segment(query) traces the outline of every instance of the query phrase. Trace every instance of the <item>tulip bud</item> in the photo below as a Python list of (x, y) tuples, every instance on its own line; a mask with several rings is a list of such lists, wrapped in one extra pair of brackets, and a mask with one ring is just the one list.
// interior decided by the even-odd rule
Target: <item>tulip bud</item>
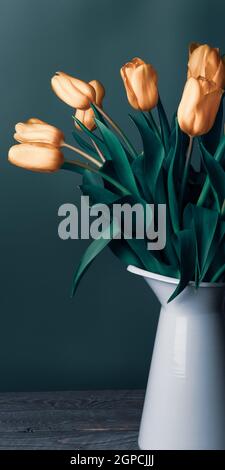
[(213, 48), (207, 45), (200, 45), (195, 43), (190, 45), (189, 50), (188, 75), (187, 73), (188, 78), (192, 77), (197, 79), (201, 77), (214, 82), (217, 88), (225, 88), (225, 65), (224, 60), (220, 57), (219, 48)]
[(59, 170), (62, 165), (64, 161), (64, 157), (62, 152), (57, 148), (50, 145), (44, 144), (39, 144), (24, 143), (15, 145), (10, 148), (8, 156), (8, 160), (13, 164), (20, 167), (30, 170), (38, 172), (53, 172)]
[(24, 123), (20, 123), (16, 124), (15, 128), (16, 132), (14, 135), (15, 140), (21, 143), (40, 143), (49, 144), (53, 146), (58, 147), (62, 146), (64, 142), (64, 135), (62, 131), (55, 127), (35, 118), (32, 118)]
[(191, 77), (187, 81), (183, 93), (181, 101), (178, 108), (178, 120), (180, 128), (186, 133), (192, 136), (196, 136), (206, 134), (213, 126), (219, 107), (223, 91), (222, 89), (217, 87), (214, 83), (202, 78), (195, 79)]
[[(77, 109), (75, 116), (78, 119), (90, 130), (92, 130), (96, 127), (94, 119), (95, 116), (92, 108), (90, 108), (86, 110)], [(88, 83), (94, 88), (95, 92), (95, 99), (94, 103), (98, 106), (102, 108), (102, 102), (105, 95), (105, 90), (103, 86), (100, 82), (96, 80), (93, 80)], [(76, 123), (75, 122), (75, 126), (81, 131), (80, 126)]]
[(219, 53), (219, 49), (211, 47), (207, 45), (200, 45), (197, 43), (192, 43), (189, 48), (189, 56), (187, 80), (178, 110), (178, 121), (180, 126), (183, 131), (192, 136), (202, 135), (208, 132), (213, 126), (219, 107), (225, 84), (225, 64)]
[(52, 78), (51, 82), (53, 90), (58, 97), (63, 101), (70, 106), (74, 108), (83, 109), (87, 109), (90, 107), (90, 103), (95, 101), (95, 91), (93, 87), (89, 84), (83, 81), (66, 74), (62, 72), (57, 72), (57, 74)]
[(130, 62), (126, 63), (120, 70), (121, 74), (125, 87), (127, 95), (128, 100), (131, 106), (136, 109), (144, 111), (149, 111), (157, 105), (158, 99), (157, 74), (155, 70), (151, 64), (148, 64), (139, 58), (135, 58)]

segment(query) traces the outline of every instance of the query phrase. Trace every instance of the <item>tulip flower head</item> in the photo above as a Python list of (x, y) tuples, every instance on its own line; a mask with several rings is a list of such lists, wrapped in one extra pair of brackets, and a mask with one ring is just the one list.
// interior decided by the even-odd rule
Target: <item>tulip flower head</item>
[[(92, 130), (96, 127), (94, 119), (94, 112), (92, 108), (91, 107), (86, 110), (78, 109), (77, 110), (75, 116), (80, 121), (90, 130)], [(88, 83), (93, 87), (93, 88), (95, 92), (95, 98), (94, 103), (101, 108), (102, 108), (102, 102), (105, 95), (105, 90), (102, 84), (97, 80), (93, 80)], [(80, 126), (76, 123), (75, 122), (75, 126), (81, 131)]]
[(64, 161), (63, 153), (59, 149), (48, 144), (32, 143), (22, 143), (12, 146), (9, 151), (8, 159), (11, 163), (17, 166), (30, 170), (38, 172), (54, 172), (60, 169)]
[(205, 45), (191, 44), (189, 52), (189, 56), (187, 80), (178, 109), (178, 120), (180, 127), (183, 131), (191, 136), (196, 136), (205, 134), (210, 131), (215, 121), (223, 93), (223, 89), (225, 85), (225, 66), (223, 58), (220, 57), (219, 50)]
[(178, 110), (178, 120), (180, 127), (183, 131), (191, 136), (196, 136), (206, 134), (213, 126), (219, 107), (221, 99), (223, 93), (222, 89), (218, 89), (213, 82), (209, 82), (203, 78), (196, 79), (191, 77), (187, 80)]
[(218, 48), (213, 48), (205, 44), (205, 45), (194, 44), (192, 43), (189, 48), (189, 57), (187, 78), (193, 77), (197, 79), (201, 77), (205, 78), (206, 80), (214, 82), (217, 87), (224, 89), (225, 85), (225, 64), (224, 60), (220, 55)]
[(123, 66), (120, 71), (123, 80), (127, 95), (128, 100), (131, 106), (135, 109), (143, 111), (149, 111), (157, 105), (158, 99), (157, 74), (155, 70), (151, 64), (145, 63), (142, 59), (138, 58), (134, 58)]
[(24, 123), (20, 123), (16, 124), (14, 137), (17, 142), (22, 143), (40, 143), (49, 144), (56, 147), (61, 147), (64, 142), (64, 135), (62, 131), (55, 127), (35, 118), (31, 118)]
[(51, 81), (52, 88), (56, 95), (64, 102), (70, 106), (74, 108), (83, 109), (87, 109), (90, 107), (90, 103), (94, 102), (95, 98), (95, 91), (93, 87), (89, 84), (84, 81), (80, 80), (62, 72), (57, 72)]

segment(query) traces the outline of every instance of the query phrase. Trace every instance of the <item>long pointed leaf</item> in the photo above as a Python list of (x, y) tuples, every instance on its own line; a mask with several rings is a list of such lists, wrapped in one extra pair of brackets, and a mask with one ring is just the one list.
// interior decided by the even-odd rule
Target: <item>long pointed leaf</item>
[(123, 185), (135, 195), (139, 196), (139, 192), (137, 186), (131, 167), (126, 154), (119, 140), (113, 133), (110, 129), (109, 129), (101, 122), (96, 119), (96, 122), (101, 133), (105, 143), (107, 147), (114, 165), (115, 170), (118, 178)]
[(166, 153), (168, 153), (170, 146), (170, 134), (171, 132), (169, 123), (167, 117), (166, 113), (163, 106), (160, 98), (159, 98), (157, 106), (160, 124), (161, 129), (161, 133)]
[[(95, 240), (89, 245), (82, 258), (75, 273), (73, 278), (71, 296), (74, 295), (77, 288), (82, 277), (91, 264), (94, 260), (110, 242), (114, 236), (115, 237), (117, 233), (121, 230), (117, 227), (114, 221), (110, 226), (110, 238), (104, 238), (104, 231), (103, 236)], [(107, 233), (108, 235), (108, 228)]]
[(126, 265), (124, 266), (133, 265), (140, 268), (144, 268), (144, 266), (141, 261), (137, 255), (131, 248), (128, 244), (126, 240), (123, 239), (119, 240), (115, 240), (117, 239), (110, 241), (109, 248), (111, 249), (115, 256), (116, 256)]
[(177, 287), (167, 302), (170, 302), (182, 292), (190, 281), (194, 279), (193, 278), (195, 269), (196, 247), (192, 229), (184, 229), (177, 234), (179, 246), (180, 256), (180, 281)]
[(220, 140), (223, 122), (223, 99), (224, 95), (223, 94), (218, 112), (217, 113), (215, 121), (213, 126), (211, 130), (206, 134), (202, 136), (202, 140), (205, 147), (212, 155), (215, 153), (218, 144)]
[(88, 142), (79, 135), (79, 132), (81, 131), (73, 131), (72, 134), (75, 140), (80, 146), (80, 147), (92, 156), (98, 159), (98, 154)]
[(103, 179), (109, 183), (111, 184), (109, 185), (115, 189), (113, 190), (118, 190), (121, 194), (123, 196), (130, 195), (130, 194), (129, 190), (122, 185), (112, 177), (102, 171), (92, 168), (85, 164), (79, 162), (79, 165), (74, 162), (64, 162), (64, 163), (61, 168), (62, 169), (68, 170), (83, 175), (85, 170), (88, 170), (95, 173), (96, 174), (100, 174)]
[(89, 183), (85, 183), (80, 186), (80, 187), (84, 195), (88, 195), (90, 198), (92, 203), (100, 203), (109, 205), (121, 199), (121, 197), (117, 194), (112, 193), (112, 192), (105, 188)]
[(147, 248), (147, 245), (145, 240), (133, 239), (126, 240), (133, 250), (137, 254), (145, 268), (146, 269), (152, 272), (153, 272), (167, 276), (174, 277), (178, 276), (178, 270), (174, 269), (171, 265), (167, 265), (163, 262), (158, 260)]
[(80, 120), (75, 117), (77, 116), (73, 116), (74, 121), (79, 125), (79, 126), (86, 134), (90, 139), (94, 140), (103, 154), (104, 156), (107, 160), (111, 158), (110, 155), (106, 146), (100, 137), (99, 137), (93, 132), (88, 129)]
[[(175, 166), (177, 163), (177, 159), (179, 155), (180, 146), (179, 133), (178, 124), (176, 120), (176, 140), (175, 145), (171, 159), (168, 175), (168, 196), (170, 213), (171, 221), (174, 232), (176, 234), (179, 230), (180, 226), (179, 221), (178, 198), (177, 189), (176, 191), (177, 183), (177, 178), (175, 172), (176, 169)], [(175, 183), (175, 179), (176, 181), (176, 186)]]
[(203, 163), (207, 172), (209, 179), (211, 187), (213, 191), (217, 206), (218, 212), (220, 212), (224, 204), (225, 198), (225, 172), (220, 163), (215, 160), (205, 148), (202, 144), (201, 146)]
[(149, 127), (146, 121), (142, 115), (136, 115), (134, 116), (130, 116), (136, 125), (140, 133), (143, 142), (144, 154), (144, 162), (145, 168), (146, 180), (149, 190), (154, 198), (155, 189), (157, 180), (165, 157), (165, 152), (162, 144), (160, 140), (157, 136)]

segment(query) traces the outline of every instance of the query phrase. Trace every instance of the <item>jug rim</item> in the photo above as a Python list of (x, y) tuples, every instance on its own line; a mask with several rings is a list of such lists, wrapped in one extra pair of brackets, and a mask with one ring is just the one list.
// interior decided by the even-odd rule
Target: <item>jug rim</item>
[[(128, 265), (126, 270), (132, 273), (143, 277), (152, 279), (167, 283), (175, 284), (176, 286), (179, 282), (178, 278), (169, 277), (162, 275), (149, 271), (139, 268), (133, 265)], [(218, 287), (222, 288), (221, 287), (225, 288), (225, 283), (221, 282), (202, 282), (199, 284), (199, 288), (204, 287), (208, 287), (206, 288), (213, 287)], [(188, 285), (193, 286), (195, 285), (194, 281), (190, 281)]]

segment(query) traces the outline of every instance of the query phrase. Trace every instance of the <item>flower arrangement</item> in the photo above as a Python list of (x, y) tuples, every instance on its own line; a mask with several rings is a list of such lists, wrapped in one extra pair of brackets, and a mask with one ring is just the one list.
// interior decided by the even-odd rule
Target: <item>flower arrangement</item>
[[(166, 204), (168, 209), (166, 222), (167, 240), (164, 250), (149, 252), (146, 247), (146, 240), (134, 238), (127, 240), (101, 237), (91, 242), (75, 272), (72, 290), (73, 295), (82, 276), (98, 254), (108, 245), (112, 251), (126, 266), (130, 264), (163, 275), (179, 278), (179, 283), (169, 301), (173, 299), (193, 280), (197, 289), (201, 281), (214, 282), (225, 281), (225, 137), (222, 133), (223, 125), (223, 101), (225, 82), (225, 62), (218, 49), (194, 43), (190, 45), (187, 79), (179, 106), (170, 125), (158, 91), (157, 74), (153, 66), (136, 57), (121, 68), (121, 75), (130, 105), (137, 111), (131, 118), (142, 138), (143, 150), (138, 152), (121, 129), (103, 109), (104, 87), (98, 80), (87, 83), (59, 71), (52, 79), (52, 88), (56, 95), (75, 110), (73, 136), (78, 146), (74, 147), (67, 143), (61, 130), (38, 119), (32, 119), (16, 125), (14, 137), (18, 143), (10, 148), (8, 159), (13, 164), (33, 171), (52, 172), (60, 169), (82, 174), (81, 189), (84, 195), (90, 196), (91, 204), (106, 203), (111, 206), (115, 201), (134, 201), (143, 204)], [(63, 153), (64, 147), (73, 150), (81, 158), (66, 160)], [(198, 167), (193, 163), (193, 146), (198, 149)]]

